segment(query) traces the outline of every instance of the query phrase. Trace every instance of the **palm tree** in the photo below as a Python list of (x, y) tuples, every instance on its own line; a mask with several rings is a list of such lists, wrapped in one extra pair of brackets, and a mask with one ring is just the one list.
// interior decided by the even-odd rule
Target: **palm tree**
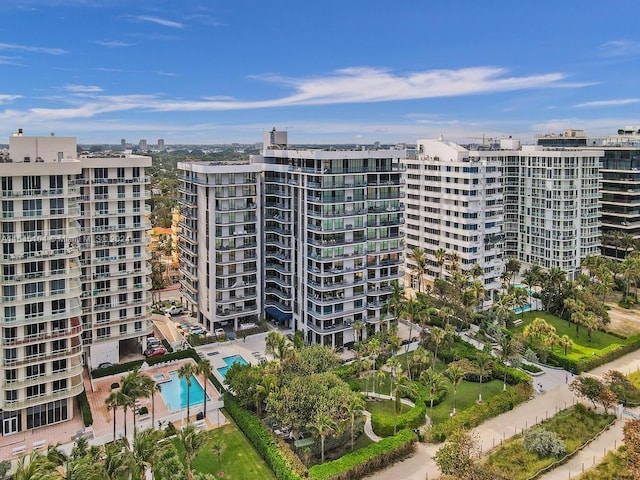
[(486, 354), (479, 353), (476, 357), (475, 368), (476, 366), (476, 373), (480, 378), (479, 401), (481, 404), (482, 400), (482, 386), (483, 378), (489, 376), (492, 370), (491, 369), (493, 362), (492, 358)]
[(124, 438), (124, 445), (129, 457), (129, 467), (132, 478), (136, 478), (142, 480), (146, 479), (146, 470), (153, 471), (154, 465), (161, 452), (162, 444), (160, 440), (163, 436), (163, 432), (152, 429), (146, 429), (134, 434), (133, 442), (129, 443), (128, 439)]
[(388, 359), (385, 365), (389, 368), (391, 372), (390, 379), (390, 391), (393, 391), (394, 380), (401, 375), (402, 371), (400, 360), (397, 356), (393, 356)]
[(220, 477), (224, 476), (222, 474), (221, 476), (222, 468), (222, 454), (224, 451), (224, 446), (221, 441), (222, 440), (217, 440), (212, 446), (212, 453), (217, 456), (219, 465), (218, 474), (216, 474)]
[(351, 448), (353, 451), (355, 438), (354, 440), (355, 423), (356, 417), (360, 416), (366, 407), (365, 403), (360, 396), (353, 396), (348, 403), (344, 404), (343, 406), (345, 413), (349, 416), (350, 422)]
[(472, 370), (472, 366), (468, 360), (464, 359), (450, 363), (446, 370), (444, 372), (444, 376), (451, 381), (454, 388), (453, 407), (452, 415), (456, 415), (456, 406), (457, 388), (464, 378), (465, 375)]
[[(382, 351), (382, 348), (378, 339), (379, 338), (373, 337), (367, 344), (367, 348), (369, 355), (373, 357), (373, 375), (375, 378), (376, 366), (376, 361), (378, 357)], [(375, 395), (375, 380), (372, 386), (372, 390)]]
[(204, 418), (206, 418), (207, 414), (207, 381), (209, 377), (213, 374), (213, 368), (209, 360), (205, 359), (201, 359), (197, 364), (197, 374), (201, 375), (203, 386), (204, 400), (204, 404), (203, 408)]
[(411, 381), (406, 377), (400, 376), (395, 383), (395, 389), (391, 392), (394, 399), (395, 404), (394, 413), (395, 411), (394, 420), (394, 436), (397, 432), (397, 417), (401, 410), (401, 398), (408, 396), (417, 396), (417, 391), (415, 387)]
[(324, 448), (325, 444), (325, 440), (328, 435), (337, 431), (338, 427), (332, 418), (326, 413), (321, 411), (317, 411), (312, 420), (307, 426), (310, 429), (321, 439), (321, 463), (324, 463), (325, 457), (325, 452)]
[(444, 316), (445, 324), (445, 329), (448, 324), (449, 326), (449, 320), (451, 316), (453, 316), (454, 312), (452, 308), (448, 306), (447, 306), (440, 308), (440, 313), (443, 318)]
[(565, 358), (567, 355), (567, 351), (573, 347), (573, 343), (569, 336), (565, 334), (558, 338), (558, 345), (559, 347), (564, 348), (564, 352)]
[[(403, 307), (403, 305), (406, 300), (406, 294), (403, 286), (396, 280), (391, 285), (391, 292), (386, 305), (384, 306), (383, 311), (386, 314), (390, 314), (397, 320)], [(388, 323), (390, 323), (390, 318)]]
[[(484, 303), (485, 291), (484, 283), (480, 280), (474, 280), (470, 288), (473, 293), (476, 303), (476, 307), (478, 311), (481, 311)], [(479, 264), (474, 264), (477, 265)]]
[(446, 250), (443, 248), (439, 248), (435, 251), (434, 255), (436, 259), (436, 263), (437, 263), (440, 269), (440, 273), (439, 277), (443, 279), (443, 268), (447, 255)]
[(178, 374), (179, 378), (185, 378), (187, 385), (187, 422), (190, 423), (190, 390), (192, 383), (192, 377), (198, 373), (197, 367), (193, 362), (188, 362), (179, 367)]
[(414, 269), (417, 275), (418, 279), (418, 292), (422, 292), (422, 285), (427, 268), (427, 260), (425, 252), (422, 248), (417, 247), (408, 252), (408, 258), (412, 261), (414, 265)]
[(285, 335), (277, 331), (273, 330), (268, 333), (266, 340), (266, 353), (270, 354), (276, 359), (282, 362), (285, 360), (289, 353), (292, 349), (292, 347)]
[(34, 451), (28, 456), (23, 456), (18, 460), (16, 472), (13, 476), (13, 480), (50, 480), (53, 478), (51, 473), (52, 465), (43, 455), (36, 451)]
[[(415, 373), (415, 377), (421, 372), (424, 366), (430, 364), (433, 360), (433, 356), (431, 352), (419, 345), (411, 354), (411, 362), (407, 365), (409, 378), (411, 379), (414, 378), (413, 370), (417, 370)], [(407, 354), (407, 359), (409, 356)]]
[(122, 404), (119, 400), (119, 392), (120, 391), (116, 390), (111, 392), (105, 401), (106, 407), (107, 405), (108, 410), (113, 410), (113, 441), (116, 442), (116, 414), (117, 408)]
[(257, 416), (260, 417), (262, 416), (262, 404), (276, 388), (277, 382), (275, 376), (271, 374), (267, 374), (262, 377), (261, 383), (255, 386), (254, 400), (255, 402)]
[[(423, 314), (425, 310), (425, 305), (422, 303), (414, 299), (412, 299), (404, 304), (402, 308), (403, 314), (407, 316), (409, 321), (409, 339), (411, 339), (413, 327), (415, 323), (419, 323)], [(407, 343), (405, 347), (405, 357), (407, 366), (407, 370), (409, 370), (409, 361), (408, 357), (409, 347), (410, 343)]]
[(365, 325), (365, 323), (364, 322), (360, 320), (356, 320), (352, 325), (354, 332), (355, 339), (354, 339), (356, 343), (362, 342), (362, 333), (364, 329)]
[(516, 257), (512, 257), (507, 260), (505, 266), (505, 270), (508, 274), (509, 278), (509, 282), (512, 284), (516, 277), (519, 273), (521, 268), (521, 263)]
[(122, 443), (118, 442), (104, 444), (103, 451), (103, 460), (105, 476), (105, 480), (120, 480), (129, 474), (130, 470), (129, 460), (130, 456), (122, 447)]
[(149, 377), (143, 374), (138, 367), (125, 375), (121, 380), (121, 385), (120, 390), (126, 398), (123, 398), (123, 406), (125, 414), (125, 437), (126, 435), (126, 412), (127, 408), (131, 408), (133, 412), (134, 435), (136, 430), (136, 414), (135, 410), (136, 406), (136, 400), (147, 395), (146, 389), (149, 381), (153, 381)]
[(503, 391), (506, 391), (506, 381), (507, 373), (506, 362), (511, 358), (512, 358), (515, 352), (515, 344), (511, 337), (507, 335), (502, 335), (499, 340), (500, 352), (500, 359), (504, 365)]
[(433, 327), (430, 334), (431, 338), (435, 345), (434, 360), (433, 364), (434, 368), (437, 361), (438, 350), (440, 345), (444, 339), (446, 335), (446, 331), (439, 327)]
[(188, 424), (179, 431), (176, 438), (184, 453), (184, 458), (187, 469), (187, 480), (193, 480), (194, 477), (192, 467), (193, 461), (201, 449), (207, 442), (207, 438), (204, 432), (198, 432), (192, 424)]
[(422, 372), (420, 376), (420, 382), (425, 385), (429, 393), (430, 397), (430, 412), (429, 417), (432, 418), (432, 412), (434, 400), (437, 395), (442, 391), (446, 390), (445, 377), (440, 373), (435, 372), (434, 367)]

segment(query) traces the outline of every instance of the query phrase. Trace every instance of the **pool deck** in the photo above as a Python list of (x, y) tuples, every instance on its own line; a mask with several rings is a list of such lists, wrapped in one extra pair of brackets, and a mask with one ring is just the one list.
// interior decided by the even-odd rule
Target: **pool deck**
[(264, 354), (259, 351), (251, 351), (251, 344), (236, 340), (235, 341), (215, 343), (202, 346), (197, 348), (198, 353), (202, 358), (210, 361), (215, 378), (224, 383), (224, 379), (217, 369), (229, 366), (225, 363), (224, 358), (239, 355), (249, 364), (256, 365), (264, 358)]

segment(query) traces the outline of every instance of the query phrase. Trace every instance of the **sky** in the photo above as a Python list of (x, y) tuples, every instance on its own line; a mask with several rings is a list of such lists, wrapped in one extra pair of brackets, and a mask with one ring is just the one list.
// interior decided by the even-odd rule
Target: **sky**
[(584, 129), (590, 137), (614, 134), (621, 126), (640, 125), (640, 1), (600, 0), (482, 0), (268, 0), (0, 0), (0, 144), (20, 127), (29, 135), (74, 135), (81, 144), (147, 141), (154, 145), (160, 137), (168, 144), (256, 143), (270, 128), (287, 129), (290, 143), (414, 143), (419, 138), (443, 137), (466, 144), (511, 135), (529, 143), (536, 135), (561, 132), (567, 128)]

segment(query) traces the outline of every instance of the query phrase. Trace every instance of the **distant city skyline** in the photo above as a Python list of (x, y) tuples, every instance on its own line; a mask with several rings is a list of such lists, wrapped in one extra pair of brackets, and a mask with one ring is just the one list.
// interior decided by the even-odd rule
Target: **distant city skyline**
[(464, 0), (452, 3), (443, 0), (390, 2), (375, 0), (364, 2), (219, 2), (187, 0), (177, 9), (167, 1), (141, 0), (132, 4), (124, 0), (15, 0), (1, 3), (0, 56), (0, 132), (8, 135), (23, 127), (28, 135), (76, 136), (80, 144), (132, 142), (163, 138), (166, 144), (256, 143), (271, 127), (288, 130), (291, 143), (413, 143), (419, 138), (445, 137), (463, 143), (511, 135), (531, 143), (535, 135), (581, 128), (590, 136), (614, 134), (619, 127), (640, 124), (637, 84), (640, 40), (636, 25), (640, 4), (625, 0), (606, 5), (592, 0), (577, 2), (479, 2)]

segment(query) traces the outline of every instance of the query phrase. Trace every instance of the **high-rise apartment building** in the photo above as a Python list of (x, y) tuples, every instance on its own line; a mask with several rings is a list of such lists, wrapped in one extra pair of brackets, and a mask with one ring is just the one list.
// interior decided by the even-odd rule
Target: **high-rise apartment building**
[[(118, 352), (119, 343), (133, 337), (118, 335), (119, 324), (137, 322), (98, 315), (118, 308), (119, 295), (131, 295), (132, 303), (136, 292), (145, 290), (144, 267), (141, 266), (141, 287), (135, 286), (133, 250), (134, 229), (127, 229), (127, 224), (101, 213), (91, 206), (97, 201), (110, 203), (104, 210), (116, 213), (120, 180), (115, 170), (111, 178), (111, 159), (95, 159), (77, 158), (75, 137), (25, 137), (21, 130), (10, 138), (9, 155), (0, 161), (2, 208), (2, 254), (0, 261), (2, 300), (0, 319), (2, 326), (2, 383), (0, 400), (3, 436), (70, 419), (73, 415), (73, 398), (82, 391), (83, 352), (93, 366), (103, 361), (119, 361), (112, 351)], [(131, 236), (131, 246), (122, 255), (131, 255), (131, 263), (125, 262), (125, 272), (121, 271), (119, 252), (99, 244), (102, 253), (98, 254), (98, 243), (120, 242), (120, 235)], [(115, 161), (130, 173), (124, 175), (130, 180), (134, 178), (132, 163), (123, 158)], [(111, 327), (116, 332), (108, 339), (95, 337), (92, 332)], [(145, 327), (136, 332), (138, 349), (144, 335), (151, 330), (146, 322)], [(122, 288), (108, 275), (117, 273), (129, 282)], [(125, 204), (123, 216), (133, 215), (132, 198)], [(113, 270), (104, 271), (99, 266), (104, 254)], [(126, 186), (133, 196), (134, 184)], [(98, 238), (97, 233), (108, 234), (108, 238)], [(101, 343), (94, 351), (92, 342)], [(112, 182), (93, 182), (109, 178)], [(141, 231), (147, 230), (141, 219)], [(122, 185), (130, 183), (122, 177)]]
[(139, 149), (144, 151), (147, 150), (148, 146), (147, 145), (147, 140), (145, 139), (141, 139), (139, 142)]
[(382, 312), (394, 282), (402, 278), (404, 209), (401, 176), (405, 151), (392, 149), (380, 150), (293, 149), (288, 146), (286, 132), (273, 131), (266, 134), (262, 153), (243, 166), (202, 163), (181, 163), (178, 168), (183, 171), (180, 193), (184, 218), (180, 235), (182, 290), (188, 301), (197, 306), (199, 319), (209, 328), (215, 328), (232, 318), (235, 328), (249, 316), (262, 315), (303, 332), (306, 342), (339, 347), (354, 339), (352, 323), (362, 321), (369, 333), (386, 328), (393, 317)]
[(180, 170), (179, 203), (181, 211), (179, 242), (179, 260), (181, 292), (190, 311), (197, 314), (197, 320), (210, 330), (232, 324), (235, 330), (244, 324), (257, 323), (261, 310), (260, 283), (262, 275), (260, 264), (262, 242), (262, 225), (257, 204), (261, 199), (260, 166), (237, 163), (214, 164), (207, 162), (185, 162), (177, 164)]
[(492, 301), (501, 285), (500, 276), (504, 269), (504, 261), (502, 164), (505, 153), (488, 150), (470, 150), (449, 141), (420, 139), (417, 143), (416, 154), (406, 160), (407, 223), (406, 237), (407, 272), (415, 289), (420, 283), (409, 254), (414, 248), (420, 248), (426, 253), (427, 269), (423, 285), (448, 274), (436, 251), (456, 256), (462, 270), (469, 271), (476, 263), (482, 267), (483, 274), (481, 278), (485, 286), (487, 305)]
[(587, 256), (600, 254), (600, 199), (602, 194), (600, 190), (600, 158), (603, 154), (602, 150), (591, 150), (584, 147), (570, 148), (548, 148), (538, 145), (527, 145), (516, 151), (504, 152), (505, 226), (505, 256), (519, 259), (525, 268), (535, 263), (546, 269), (557, 267), (566, 272), (569, 279), (575, 279), (580, 272), (581, 261)]
[(165, 149), (165, 144), (164, 139), (160, 139), (162, 138), (158, 139), (157, 144), (158, 149), (161, 150), (161, 151)]

